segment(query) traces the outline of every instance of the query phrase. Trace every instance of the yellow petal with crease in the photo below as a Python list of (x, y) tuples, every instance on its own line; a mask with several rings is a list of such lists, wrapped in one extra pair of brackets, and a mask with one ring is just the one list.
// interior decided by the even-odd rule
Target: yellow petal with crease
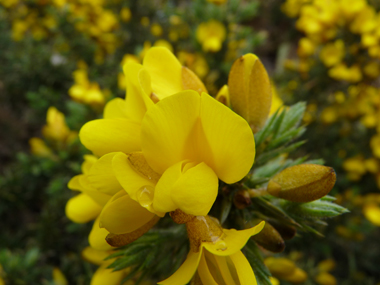
[(172, 199), (179, 209), (186, 213), (198, 216), (203, 216), (208, 214), (218, 194), (218, 179), (213, 170), (204, 163), (201, 163), (192, 167), (182, 174), (173, 186), (171, 192)]
[(146, 110), (153, 105), (152, 101), (149, 97), (151, 93), (151, 84), (149, 75), (142, 65), (134, 62), (129, 62), (123, 66), (123, 70), (126, 77), (127, 92), (126, 97), (126, 113), (130, 119), (136, 122), (140, 122), (145, 114)]
[(188, 161), (182, 161), (175, 164), (171, 167), (166, 170), (159, 180), (155, 188), (155, 193), (153, 201), (153, 208), (158, 211), (165, 212), (169, 212), (173, 211), (177, 209), (177, 205), (173, 201), (171, 194), (171, 191), (176, 182), (182, 174), (182, 170), (183, 164)]
[(71, 178), (68, 184), (68, 188), (72, 190), (82, 191), (82, 185), (81, 187), (79, 180), (81, 175), (82, 176), (83, 174), (79, 175), (77, 175)]
[(207, 90), (203, 83), (195, 73), (188, 68), (183, 66), (182, 69), (181, 75), (182, 81), (182, 86), (183, 90), (192, 90), (197, 91), (200, 95), (203, 92), (207, 93)]
[(90, 221), (95, 219), (100, 213), (102, 208), (86, 194), (79, 194), (68, 201), (65, 208), (66, 216), (71, 220), (76, 223), (86, 223)]
[(101, 265), (97, 270), (92, 277), (90, 285), (105, 285), (103, 284), (112, 285), (116, 285), (121, 284), (122, 279), (126, 276), (127, 272), (125, 270), (115, 271), (113, 271), (113, 269), (106, 268), (112, 263), (108, 261)]
[(93, 165), (97, 160), (98, 158), (96, 156), (92, 155), (84, 155), (84, 161), (81, 166), (81, 170), (83, 174), (87, 174)]
[(173, 94), (180, 92), (182, 90), (182, 82), (181, 73), (182, 67), (180, 63), (177, 59), (167, 48), (161, 47), (152, 47), (146, 54), (144, 58), (143, 65), (151, 76), (152, 90), (153, 92), (160, 100)]
[(215, 255), (212, 255), (212, 256), (215, 260), (220, 273), (222, 276), (226, 284), (235, 284), (236, 282), (233, 277), (228, 266), (227, 261), (227, 259), (228, 258)]
[(241, 285), (257, 285), (257, 282), (253, 271), (251, 266), (248, 261), (244, 255), (241, 251), (238, 251), (238, 252), (230, 256), (230, 257), (232, 261), (235, 266), (239, 280)]
[(99, 159), (93, 166), (89, 172), (87, 176), (88, 181), (90, 182), (91, 186), (95, 188), (99, 191), (111, 195), (115, 194), (122, 189), (122, 187), (116, 178), (114, 172), (112, 168), (112, 161), (114, 157), (119, 152), (114, 152), (106, 154)]
[(203, 163), (197, 165), (194, 163), (186, 163), (189, 161), (182, 161), (169, 168), (162, 176), (156, 186), (154, 195), (153, 208), (158, 211), (165, 212), (173, 211), (178, 208), (187, 214), (198, 215), (207, 215), (213, 204), (216, 198), (218, 190), (218, 179), (213, 170)]
[(156, 173), (162, 174), (169, 167), (183, 160), (188, 159), (197, 162), (196, 152), (198, 148), (197, 144), (193, 143), (195, 139), (191, 136), (199, 119), (200, 107), (200, 97), (198, 93), (192, 90), (188, 90), (169, 97), (159, 102), (147, 112), (142, 122), (141, 133), (142, 151), (148, 163)]
[(174, 285), (185, 284), (189, 283), (191, 279), (195, 273), (199, 263), (202, 255), (202, 251), (200, 250), (199, 252), (195, 253), (191, 251), (189, 253), (185, 261), (175, 273), (168, 278), (160, 282), (158, 282), (158, 284), (165, 285)]
[(148, 222), (154, 217), (154, 214), (150, 212), (144, 208), (137, 202), (131, 199), (129, 195), (123, 190), (121, 190), (111, 199), (103, 209), (100, 215), (100, 227), (103, 227), (111, 233), (120, 234), (129, 233), (136, 230), (141, 227)]
[(207, 264), (205, 255), (203, 254), (200, 261), (198, 269), (198, 273), (203, 284), (214, 285), (218, 285), (210, 271), (210, 269)]
[(85, 124), (80, 131), (80, 139), (83, 145), (97, 155), (101, 156), (110, 152), (122, 152), (127, 153), (140, 150), (140, 125), (126, 119), (102, 119), (91, 121)]
[(104, 109), (103, 117), (106, 119), (121, 118), (128, 118), (126, 105), (126, 101), (120, 98), (115, 98), (107, 103)]
[(216, 255), (221, 256), (228, 256), (233, 254), (239, 251), (244, 247), (248, 240), (251, 236), (255, 235), (261, 231), (265, 224), (265, 222), (261, 222), (261, 223), (254, 227), (249, 229), (236, 231), (235, 229), (226, 230), (228, 229), (222, 229), (226, 236), (223, 240), (226, 244), (226, 249), (221, 251), (218, 243), (214, 243), (206, 242), (202, 243), (202, 246), (210, 252)]
[(122, 153), (119, 153), (113, 158), (112, 165), (115, 175), (121, 185), (125, 191), (129, 194), (132, 199), (137, 201), (137, 197), (138, 191), (144, 187), (154, 188), (155, 184), (151, 181), (133, 169), (128, 159), (128, 156)]
[(95, 188), (91, 186), (89, 181), (88, 180), (87, 175), (79, 175), (79, 183), (81, 187), (81, 191), (85, 194), (92, 198), (95, 202), (101, 206), (104, 206), (112, 196), (105, 193), (100, 192)]
[(201, 112), (200, 114), (203, 130), (207, 143), (203, 143), (200, 147), (209, 146), (208, 149), (203, 150), (204, 161), (214, 170), (220, 179), (227, 183), (232, 184), (242, 179), (249, 171), (254, 162), (255, 152), (255, 144), (252, 132), (248, 124), (244, 119), (233, 112), (228, 108), (205, 93), (201, 94)]
[(99, 221), (100, 217), (98, 215), (98, 217), (94, 222), (93, 226), (88, 238), (90, 246), (95, 249), (100, 250), (109, 250), (114, 248), (108, 244), (105, 239), (106, 237), (109, 233), (106, 229), (102, 228), (99, 227)]

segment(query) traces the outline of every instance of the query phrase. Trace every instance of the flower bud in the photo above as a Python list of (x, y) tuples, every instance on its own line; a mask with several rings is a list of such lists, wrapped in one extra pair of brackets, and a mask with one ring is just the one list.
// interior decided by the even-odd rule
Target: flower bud
[(270, 180), (267, 186), (267, 190), (271, 195), (294, 202), (308, 202), (316, 200), (328, 194), (335, 184), (336, 176), (334, 169), (330, 167), (312, 164), (302, 164), (287, 168), (276, 175)]
[(320, 285), (336, 285), (337, 283), (337, 281), (335, 277), (329, 273), (327, 272), (321, 272), (315, 277), (315, 281)]
[(264, 125), (269, 114), (272, 100), (270, 80), (266, 71), (260, 60), (253, 54), (246, 54), (235, 61), (229, 74), (228, 85), (232, 109), (238, 114), (247, 120), (254, 133), (258, 132)]
[(234, 197), (234, 205), (239, 209), (243, 209), (251, 205), (252, 203), (249, 193), (245, 190), (241, 190), (237, 191)]
[[(285, 243), (281, 236), (276, 230), (270, 223), (266, 222), (264, 227), (261, 232), (260, 232), (256, 235), (252, 236), (251, 238), (261, 246), (266, 249), (272, 252), (278, 253), (283, 251), (285, 248)], [(258, 224), (262, 220), (258, 220), (254, 222), (254, 224)]]
[(228, 107), (230, 107), (231, 106), (230, 101), (229, 90), (227, 85), (224, 85), (219, 91), (215, 98), (215, 99)]
[(276, 220), (269, 220), (270, 223), (276, 230), (281, 236), (284, 240), (289, 240), (293, 238), (296, 234), (297, 232), (296, 227), (286, 224), (279, 222)]

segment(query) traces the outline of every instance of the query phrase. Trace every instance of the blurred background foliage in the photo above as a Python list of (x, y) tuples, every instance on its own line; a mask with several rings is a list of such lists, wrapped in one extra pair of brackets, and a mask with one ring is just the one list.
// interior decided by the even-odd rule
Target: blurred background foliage
[(130, 60), (141, 62), (147, 49), (153, 46), (165, 46), (202, 79), (211, 95), (215, 96), (226, 80), (233, 61), (241, 55), (251, 52), (257, 54), (273, 79), (279, 107), (305, 101), (307, 105), (303, 121), (308, 128), (301, 138), (308, 141), (298, 149), (299, 155), (311, 154), (311, 159), (322, 158), (337, 171), (337, 183), (331, 194), (339, 204), (352, 212), (332, 220), (323, 232), (324, 238), (303, 234), (288, 242), (285, 253), (268, 256), (265, 262), (274, 277), (272, 284), (299, 284), (299, 280), (287, 278), (282, 271), (276, 271), (276, 265), (291, 264), (291, 268), (304, 271), (308, 277), (302, 284), (380, 284), (380, 248), (378, 243), (380, 235), (380, 3), (375, 0), (270, 0), (266, 1), (222, 0), (167, 1), (77, 0), (0, 0), (0, 188), (1, 233), (0, 238), (0, 283), (11, 284), (88, 284), (96, 267), (83, 260), (80, 253), (86, 246), (90, 225), (72, 223), (65, 217), (65, 203), (75, 194), (66, 187), (70, 178), (79, 173), (84, 154), (88, 153), (80, 143), (77, 134), (83, 123), (101, 116), (104, 104), (112, 98), (125, 96), (125, 83), (122, 71), (123, 63)]

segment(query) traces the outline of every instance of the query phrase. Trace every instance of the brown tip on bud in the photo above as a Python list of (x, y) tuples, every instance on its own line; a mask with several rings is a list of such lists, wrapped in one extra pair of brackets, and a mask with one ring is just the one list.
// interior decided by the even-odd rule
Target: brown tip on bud
[(184, 224), (190, 221), (196, 217), (193, 215), (187, 214), (182, 211), (183, 210), (177, 209), (174, 211), (170, 212), (170, 215), (173, 221), (178, 224)]
[[(261, 246), (267, 250), (277, 253), (282, 252), (285, 248), (285, 243), (281, 236), (276, 230), (270, 223), (266, 222), (264, 227), (261, 232), (260, 232), (256, 235), (252, 236), (251, 238)], [(258, 220), (253, 223), (261, 222), (260, 221), (262, 220)]]
[(239, 209), (243, 209), (251, 205), (252, 203), (249, 192), (245, 190), (241, 190), (237, 191), (234, 197), (234, 205)]
[(314, 164), (302, 164), (287, 168), (276, 175), (270, 180), (267, 186), (267, 191), (273, 196), (295, 202), (310, 202), (321, 198), (328, 194), (336, 183), (336, 175), (333, 168)]

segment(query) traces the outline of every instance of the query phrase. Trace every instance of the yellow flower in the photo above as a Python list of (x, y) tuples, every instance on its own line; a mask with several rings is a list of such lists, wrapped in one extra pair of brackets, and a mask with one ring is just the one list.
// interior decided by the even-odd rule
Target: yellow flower
[(226, 30), (224, 26), (221, 22), (214, 20), (210, 20), (210, 21), (202, 23), (199, 25), (196, 31), (196, 36), (199, 43), (201, 43), (203, 50), (207, 52), (216, 52), (220, 50), (224, 41), (226, 37)]
[[(215, 241), (210, 241), (210, 235), (207, 240), (202, 242), (190, 251), (185, 261), (177, 271), (169, 278), (158, 283), (164, 285), (183, 285), (189, 283), (194, 274), (197, 274), (203, 284), (213, 285), (222, 284), (230, 284), (253, 285), (257, 284), (253, 270), (241, 250), (247, 242), (250, 237), (258, 233), (262, 230), (264, 223), (262, 223), (250, 229), (240, 231), (223, 229), (222, 237), (220, 237)], [(208, 217), (196, 217), (198, 223)]]
[(48, 147), (42, 139), (35, 137), (34, 137), (29, 140), (29, 144), (31, 149), (31, 153), (37, 156), (43, 157), (47, 157), (52, 158), (54, 157), (52, 150)]
[(340, 63), (330, 69), (328, 73), (331, 78), (338, 80), (343, 80), (354, 83), (358, 82), (362, 79), (362, 75), (359, 66), (355, 65), (348, 67), (343, 63)]
[(363, 213), (367, 220), (368, 220), (373, 224), (380, 227), (380, 208), (377, 204), (373, 203), (369, 203), (365, 205), (363, 209)]
[(105, 96), (101, 90), (98, 84), (96, 83), (89, 82), (87, 72), (85, 69), (79, 69), (73, 72), (73, 76), (75, 81), (75, 83), (68, 91), (73, 100), (83, 103), (88, 104), (92, 106), (103, 105), (105, 101)]
[(380, 158), (380, 134), (376, 134), (378, 135), (373, 136), (370, 141), (370, 145), (373, 153), (375, 157)]
[[(132, 204), (138, 202), (141, 206), (141, 220), (146, 222), (155, 216), (179, 209), (194, 215), (206, 215), (213, 204), (218, 192), (218, 178), (227, 183), (237, 182), (247, 174), (253, 163), (255, 151), (253, 135), (246, 121), (202, 91), (206, 89), (195, 74), (182, 67), (175, 57), (165, 48), (152, 48), (145, 56), (143, 64), (130, 63), (125, 66), (124, 71), (126, 75), (128, 96), (126, 100), (116, 99), (109, 102), (105, 109), (105, 119), (97, 120), (88, 123), (80, 130), (80, 137), (83, 144), (95, 154), (101, 157), (97, 164), (97, 171), (92, 176), (101, 185), (111, 185), (108, 181), (101, 176), (105, 170), (113, 170), (119, 183), (125, 191), (115, 195), (117, 188), (111, 193), (115, 196), (104, 209), (100, 217), (102, 225), (111, 232), (119, 234), (128, 231), (127, 224), (112, 217), (119, 215), (128, 220), (125, 203)], [(180, 92), (192, 88), (198, 91), (189, 90)]]
[(345, 53), (344, 47), (344, 43), (342, 40), (338, 40), (333, 43), (329, 44), (326, 44), (322, 49), (320, 53), (320, 58), (325, 65), (325, 66), (330, 67), (338, 63), (340, 63), (343, 58)]
[(66, 124), (64, 114), (60, 112), (54, 107), (49, 107), (47, 114), (47, 125), (43, 126), (42, 132), (45, 138), (50, 139), (56, 142), (69, 142), (76, 138), (76, 133), (71, 131)]

